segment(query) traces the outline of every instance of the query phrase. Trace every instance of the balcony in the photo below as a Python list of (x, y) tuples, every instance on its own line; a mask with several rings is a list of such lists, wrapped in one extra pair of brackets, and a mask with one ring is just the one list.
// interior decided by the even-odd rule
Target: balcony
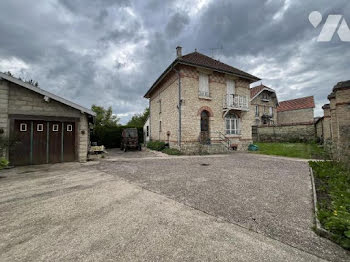
[(225, 95), (223, 101), (223, 109), (228, 110), (232, 109), (234, 110), (249, 111), (249, 100), (247, 96), (244, 96), (231, 94), (229, 95)]

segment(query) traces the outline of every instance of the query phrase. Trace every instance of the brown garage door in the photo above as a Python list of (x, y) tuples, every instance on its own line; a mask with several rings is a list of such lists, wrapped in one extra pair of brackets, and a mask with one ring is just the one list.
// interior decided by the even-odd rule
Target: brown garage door
[(20, 165), (39, 164), (75, 161), (75, 135), (76, 135), (74, 122), (65, 122), (29, 120), (15, 120), (13, 129), (14, 129), (15, 138), (17, 142), (14, 148), (10, 153), (10, 162), (14, 165)]

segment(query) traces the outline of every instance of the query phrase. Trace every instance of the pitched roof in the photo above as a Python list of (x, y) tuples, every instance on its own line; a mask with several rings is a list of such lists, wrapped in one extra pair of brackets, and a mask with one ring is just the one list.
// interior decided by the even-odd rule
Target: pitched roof
[(40, 88), (34, 86), (28, 83), (26, 83), (16, 78), (0, 72), (0, 79), (4, 79), (10, 82), (14, 83), (18, 85), (34, 92), (50, 98), (61, 103), (76, 109), (84, 113), (86, 113), (92, 116), (96, 116), (95, 112), (91, 110), (74, 103), (55, 95)]
[(275, 93), (275, 90), (266, 86), (262, 84), (251, 88), (250, 91), (250, 95), (251, 99), (253, 99), (258, 95), (264, 90), (265, 90)]
[(260, 80), (260, 78), (226, 64), (207, 56), (196, 51), (197, 52), (190, 53), (186, 55), (176, 58), (160, 76), (154, 83), (144, 96), (145, 98), (149, 98), (150, 93), (151, 93), (164, 78), (177, 64), (181, 64), (185, 65), (196, 66), (208, 69), (215, 71), (233, 75), (250, 80), (251, 83)]
[(299, 99), (288, 100), (280, 102), (278, 107), (277, 108), (277, 112), (289, 111), (294, 110), (302, 109), (313, 108), (315, 107), (314, 98), (313, 96), (307, 96), (309, 97), (297, 98)]
[(257, 81), (261, 80), (255, 76), (226, 64), (207, 56), (198, 52), (192, 52), (179, 58), (182, 62), (189, 63), (195, 65), (201, 66), (215, 70), (222, 71), (240, 76), (244, 78), (246, 78)]

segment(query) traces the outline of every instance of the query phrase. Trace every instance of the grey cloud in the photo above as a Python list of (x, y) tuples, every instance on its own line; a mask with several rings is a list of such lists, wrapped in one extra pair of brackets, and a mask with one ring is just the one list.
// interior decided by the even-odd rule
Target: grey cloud
[(186, 14), (174, 13), (176, 14), (172, 15), (166, 27), (165, 31), (167, 36), (173, 38), (178, 36), (185, 26), (189, 24), (189, 16)]
[[(92, 104), (99, 104), (113, 107), (114, 113), (128, 115), (122, 121), (127, 120), (133, 112), (141, 112), (148, 103), (142, 96), (163, 71), (175, 58), (175, 47), (182, 44), (184, 53), (191, 52), (196, 48), (210, 56), (210, 48), (224, 46), (216, 52), (216, 58), (261, 77), (264, 83), (276, 89), (280, 100), (295, 98), (299, 96), (314, 95), (319, 106), (326, 101), (326, 97), (336, 82), (349, 78), (347, 70), (350, 66), (350, 51), (348, 43), (342, 43), (337, 36), (329, 43), (317, 43), (314, 39), (319, 34), (322, 24), (316, 30), (309, 24), (308, 15), (313, 10), (320, 11), (324, 17), (331, 13), (339, 13), (344, 15), (350, 26), (350, 3), (345, 0), (325, 1), (309, 1), (293, 0), (283, 14), (286, 1), (239, 0), (231, 1), (219, 0), (211, 1), (208, 7), (191, 16), (183, 10), (178, 10), (180, 1), (143, 0), (101, 1), (86, 0), (49, 2), (44, 0), (25, 2), (18, 0), (0, 2), (0, 63), (14, 57), (25, 62), (29, 66), (18, 70), (25, 76), (37, 80), (43, 88), (88, 107)], [(272, 20), (275, 15), (280, 13), (280, 19)], [(122, 60), (119, 52), (124, 49)], [(187, 5), (196, 3), (187, 1)]]

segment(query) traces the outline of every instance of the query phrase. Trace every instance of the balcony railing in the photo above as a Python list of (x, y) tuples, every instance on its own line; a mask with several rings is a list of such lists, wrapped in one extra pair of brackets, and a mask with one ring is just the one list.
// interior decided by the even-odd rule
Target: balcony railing
[(237, 110), (248, 111), (249, 109), (249, 101), (247, 96), (236, 95), (232, 94), (229, 94), (224, 96), (223, 107), (225, 109), (233, 109)]

